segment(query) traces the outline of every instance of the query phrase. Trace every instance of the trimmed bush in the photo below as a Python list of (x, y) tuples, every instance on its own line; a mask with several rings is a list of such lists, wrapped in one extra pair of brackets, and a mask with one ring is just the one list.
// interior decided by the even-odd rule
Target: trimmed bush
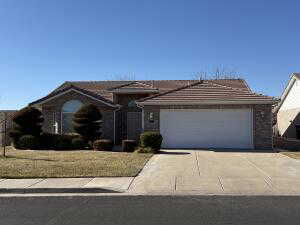
[(89, 105), (85, 105), (80, 108), (74, 115), (73, 122), (73, 126), (75, 131), (88, 141), (93, 141), (100, 137), (101, 135), (100, 129), (101, 127), (101, 122), (102, 116), (97, 106), (90, 104)]
[(34, 136), (38, 136), (41, 134), (42, 130), (42, 124), (44, 120), (41, 111), (33, 107), (26, 107), (16, 112), (12, 120), (16, 126), (14, 128), (23, 133), (24, 134), (29, 134)]
[(75, 149), (82, 150), (80, 149), (85, 149), (85, 148), (87, 145), (86, 141), (81, 137), (75, 137), (77, 138), (73, 138), (71, 144), (72, 142), (72, 148)]
[(22, 137), (21, 136), (27, 135), (31, 135), (37, 137), (41, 134), (42, 130), (42, 124), (44, 120), (41, 111), (33, 107), (27, 107), (22, 109), (15, 113), (12, 120), (13, 122), (13, 127), (9, 134), (13, 141), (15, 146), (19, 145), (18, 144), (18, 140)]
[(160, 150), (163, 138), (161, 134), (157, 132), (145, 132), (141, 134), (140, 139), (141, 147), (146, 148), (144, 147), (149, 147), (153, 149), (154, 151), (158, 151)]
[(113, 147), (113, 142), (111, 140), (107, 139), (101, 139), (94, 141), (93, 146), (94, 150), (107, 151), (111, 151)]
[(72, 143), (72, 138), (74, 137), (67, 135), (57, 135), (56, 137), (55, 135), (54, 142), (54, 149), (57, 150), (69, 150), (73, 148)]
[(157, 152), (155, 151), (150, 147), (143, 147), (145, 148), (141, 147), (139, 147), (133, 152), (138, 153), (149, 153), (154, 154)]
[(24, 135), (20, 137), (18, 141), (18, 147), (21, 149), (39, 149), (39, 139), (36, 137), (32, 135)]
[(134, 140), (122, 140), (122, 151), (125, 152), (134, 152), (136, 145), (136, 141)]

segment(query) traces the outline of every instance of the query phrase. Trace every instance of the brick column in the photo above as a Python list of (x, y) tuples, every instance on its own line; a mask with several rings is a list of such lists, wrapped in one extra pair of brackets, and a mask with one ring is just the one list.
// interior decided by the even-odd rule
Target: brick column
[(254, 141), (254, 145), (255, 149), (272, 149), (273, 147), (273, 142), (272, 121), (272, 105), (255, 105), (253, 108), (253, 123)]

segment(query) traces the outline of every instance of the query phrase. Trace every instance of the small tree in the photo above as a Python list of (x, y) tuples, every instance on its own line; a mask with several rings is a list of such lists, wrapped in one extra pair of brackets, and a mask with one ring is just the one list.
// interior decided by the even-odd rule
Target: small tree
[(74, 114), (73, 121), (74, 130), (84, 138), (88, 141), (93, 141), (100, 137), (101, 136), (101, 132), (100, 132), (102, 116), (96, 105), (91, 104), (83, 106)]
[(212, 80), (219, 79), (237, 79), (241, 77), (241, 74), (236, 70), (229, 67), (219, 66), (217, 66), (217, 67), (211, 70), (204, 70), (197, 72), (194, 76), (193, 74), (193, 79), (202, 80), (209, 80), (214, 79)]
[(13, 140), (14, 144), (17, 144), (19, 138), (24, 135), (31, 135), (35, 137), (37, 137), (41, 134), (42, 130), (42, 124), (44, 120), (42, 113), (37, 108), (31, 107), (29, 106), (22, 109), (15, 113), (15, 114), (12, 120), (13, 120), (13, 127), (9, 134), (10, 136)]

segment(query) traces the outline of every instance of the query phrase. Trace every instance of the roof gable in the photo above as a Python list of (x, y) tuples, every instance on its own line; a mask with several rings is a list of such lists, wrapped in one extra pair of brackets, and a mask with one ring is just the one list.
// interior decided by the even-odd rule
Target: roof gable
[(293, 88), (295, 83), (298, 81), (300, 81), (300, 73), (292, 73), (291, 77), (281, 96), (281, 100), (278, 105), (275, 109), (274, 111), (275, 113), (278, 112), (285, 102), (288, 97), (289, 94)]
[(59, 90), (55, 92), (53, 92), (46, 96), (40, 99), (29, 104), (30, 105), (38, 105), (44, 103), (60, 96), (71, 91), (74, 91), (81, 94), (91, 98), (95, 100), (99, 101), (111, 107), (118, 107), (118, 105), (117, 105), (103, 97), (87, 90), (76, 87), (76, 86), (71, 85), (67, 87)]
[(157, 92), (158, 90), (158, 89), (153, 87), (153, 86), (140, 82), (136, 81), (130, 83), (122, 85), (108, 89), (107, 91), (114, 92)]

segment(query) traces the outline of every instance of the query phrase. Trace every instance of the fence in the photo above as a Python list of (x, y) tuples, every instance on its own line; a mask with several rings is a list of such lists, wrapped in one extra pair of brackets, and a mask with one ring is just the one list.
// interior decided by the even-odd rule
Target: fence
[(299, 139), (295, 139), (280, 137), (274, 137), (274, 145), (276, 148), (290, 150), (296, 151), (300, 151), (300, 141)]
[(8, 135), (9, 132), (12, 127), (12, 118), (14, 114), (17, 111), (13, 110), (4, 110), (0, 111), (0, 147), (4, 147), (10, 145), (11, 143), (11, 141)]

